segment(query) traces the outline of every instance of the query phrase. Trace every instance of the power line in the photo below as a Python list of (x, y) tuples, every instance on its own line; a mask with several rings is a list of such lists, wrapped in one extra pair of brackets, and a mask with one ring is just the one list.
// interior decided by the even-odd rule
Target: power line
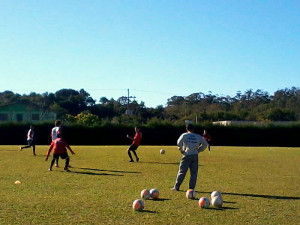
[(175, 95), (177, 94), (172, 93), (157, 91), (145, 90), (131, 89), (132, 90), (142, 92), (154, 93), (161, 94)]

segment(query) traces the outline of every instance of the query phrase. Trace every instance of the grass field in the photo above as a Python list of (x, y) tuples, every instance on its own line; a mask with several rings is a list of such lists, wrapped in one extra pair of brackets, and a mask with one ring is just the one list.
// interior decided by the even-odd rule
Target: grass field
[[(137, 150), (140, 157), (140, 163), (129, 163), (126, 150), (127, 146), (71, 146), (77, 155), (71, 157), (71, 173), (63, 170), (64, 160), (60, 160), (60, 168), (54, 168), (52, 172), (48, 171), (51, 158), (45, 163), (44, 158), (48, 146), (37, 146), (37, 156), (33, 157), (31, 149), (18, 150), (17, 146), (0, 146), (0, 224), (162, 224), (300, 224), (300, 148), (238, 147), (212, 147), (212, 152), (205, 151), (200, 154), (200, 162), (198, 180), (196, 189), (198, 198), (205, 196), (210, 198), (210, 194), (214, 189), (222, 192), (224, 201), (223, 208), (219, 209), (214, 208), (202, 209), (198, 206), (198, 200), (187, 200), (184, 193), (188, 187), (189, 173), (178, 193), (169, 190), (174, 184), (181, 156), (176, 147), (142, 146)], [(141, 212), (133, 212), (132, 203), (135, 199), (140, 198), (140, 191), (145, 188), (157, 188), (160, 192), (160, 199), (156, 201), (152, 200), (145, 200), (145, 210)], [(167, 151), (164, 155), (158, 154), (161, 147)], [(17, 179), (22, 184), (14, 184)]]

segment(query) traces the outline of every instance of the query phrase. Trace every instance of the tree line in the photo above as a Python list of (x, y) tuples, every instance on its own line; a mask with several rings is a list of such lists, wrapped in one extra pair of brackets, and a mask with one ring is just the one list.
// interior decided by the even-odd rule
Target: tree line
[(186, 120), (191, 120), (201, 122), (208, 122), (224, 120), (265, 121), (300, 121), (300, 89), (295, 87), (278, 90), (272, 95), (259, 89), (255, 91), (251, 89), (243, 93), (238, 91), (234, 97), (228, 96), (220, 96), (210, 92), (207, 94), (200, 92), (191, 94), (187, 96), (173, 96), (168, 99), (166, 106), (160, 105), (154, 108), (146, 107), (143, 101), (139, 103), (135, 100), (127, 99), (123, 96), (117, 99), (102, 97), (97, 101), (91, 97), (89, 93), (84, 90), (63, 89), (59, 90), (54, 93), (47, 93), (40, 94), (33, 92), (28, 95), (22, 95), (9, 91), (0, 92), (0, 105), (5, 105), (15, 103), (29, 103), (37, 106), (44, 110), (50, 110), (56, 112), (59, 118), (70, 124), (78, 124), (91, 126), (95, 125), (112, 124), (182, 124)]

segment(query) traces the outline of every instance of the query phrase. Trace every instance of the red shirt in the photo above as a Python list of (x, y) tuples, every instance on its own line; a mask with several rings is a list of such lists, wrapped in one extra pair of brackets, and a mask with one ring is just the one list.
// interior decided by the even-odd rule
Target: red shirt
[(139, 146), (140, 144), (141, 139), (142, 137), (142, 133), (140, 132), (136, 132), (135, 136), (134, 137), (133, 143), (135, 146)]
[(210, 135), (206, 133), (207, 134), (204, 134), (202, 135), (206, 141), (209, 141), (207, 142), (211, 141), (211, 136)]
[(70, 148), (67, 142), (61, 138), (57, 138), (51, 142), (50, 149), (53, 149), (53, 154), (60, 154), (68, 152), (66, 148)]

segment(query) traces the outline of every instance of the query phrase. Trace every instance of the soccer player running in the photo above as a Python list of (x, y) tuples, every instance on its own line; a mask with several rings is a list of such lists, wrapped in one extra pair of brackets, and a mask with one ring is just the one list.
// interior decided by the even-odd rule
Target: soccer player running
[[(57, 134), (60, 132), (62, 132), (61, 122), (60, 120), (56, 120), (55, 123), (55, 127), (53, 127), (51, 131), (51, 136), (53, 142), (57, 137)], [(59, 159), (58, 157), (56, 160), (55, 167), (59, 167), (58, 163)]]
[(139, 127), (135, 127), (135, 133), (136, 131), (134, 138), (130, 137), (132, 136), (127, 135), (127, 138), (131, 139), (133, 141), (132, 143), (127, 150), (129, 158), (130, 158), (130, 161), (128, 162), (134, 162), (133, 157), (132, 159), (131, 151), (132, 151), (136, 158), (136, 161), (139, 162), (139, 159), (137, 155), (136, 151), (140, 144), (142, 136), (142, 134)]
[(24, 149), (24, 148), (28, 148), (32, 147), (33, 149), (33, 153), (34, 157), (36, 155), (35, 150), (34, 135), (34, 127), (32, 126), (30, 126), (30, 128), (27, 134), (27, 139), (28, 145), (26, 146), (20, 147), (20, 151)]
[(62, 138), (60, 133), (58, 133), (56, 139), (52, 141), (46, 156), (45, 160), (47, 161), (51, 151), (53, 148), (53, 158), (50, 165), (49, 171), (52, 171), (52, 168), (55, 161), (57, 159), (60, 157), (66, 160), (64, 170), (68, 171), (69, 172), (70, 170), (68, 168), (70, 160), (69, 156), (67, 152), (67, 148), (73, 155), (75, 154), (71, 148), (65, 140), (63, 139)]
[(179, 191), (179, 189), (185, 177), (188, 170), (189, 168), (190, 170), (190, 175), (191, 173), (189, 184), (189, 189), (194, 189), (196, 185), (198, 170), (198, 153), (204, 151), (208, 145), (204, 138), (200, 135), (194, 133), (194, 127), (191, 123), (186, 125), (186, 130), (187, 132), (182, 134), (177, 141), (177, 144), (178, 148), (183, 155), (181, 159), (180, 165), (175, 184), (172, 190)]

